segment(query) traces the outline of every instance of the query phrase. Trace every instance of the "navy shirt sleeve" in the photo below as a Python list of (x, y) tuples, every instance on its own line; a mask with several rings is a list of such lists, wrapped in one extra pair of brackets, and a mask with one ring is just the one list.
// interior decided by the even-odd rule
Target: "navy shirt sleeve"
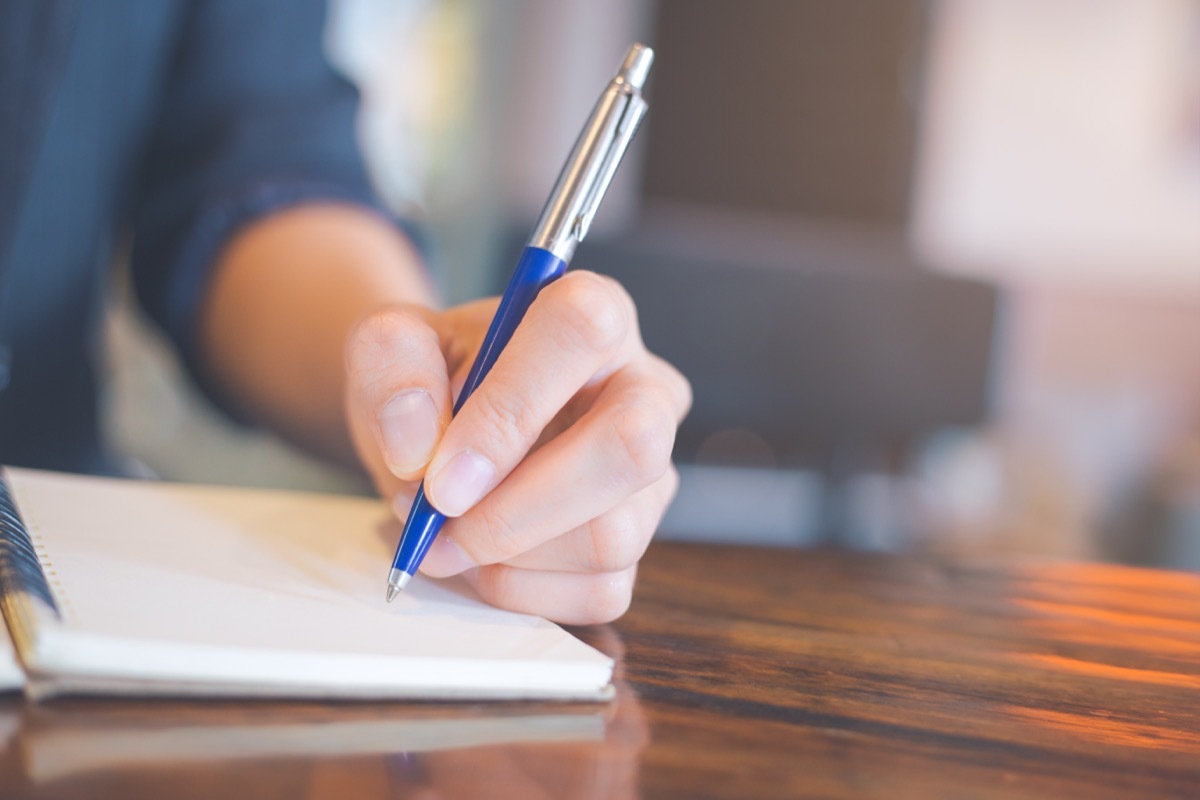
[(138, 297), (148, 313), (173, 339), (185, 361), (203, 384), (198, 364), (197, 327), (209, 273), (224, 244), (244, 225), (282, 208), (314, 200), (347, 201), (384, 213), (370, 187), (355, 141), (356, 90), (327, 64), (323, 52), (324, 4), (319, 0), (202, 0), (192, 3), (181, 25), (177, 47), (149, 141), (134, 199), (132, 268)]

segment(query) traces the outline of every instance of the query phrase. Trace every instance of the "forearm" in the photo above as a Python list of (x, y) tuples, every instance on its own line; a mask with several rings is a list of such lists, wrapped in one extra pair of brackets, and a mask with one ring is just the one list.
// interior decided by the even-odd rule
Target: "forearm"
[(201, 316), (201, 345), (210, 378), (236, 407), (313, 452), (348, 462), (354, 457), (343, 414), (345, 341), (356, 320), (379, 307), (399, 303), (431, 304), (432, 295), (417, 254), (408, 241), (389, 224), (367, 211), (341, 205), (311, 205), (289, 210), (261, 221), (239, 234), (225, 251), (218, 265)]

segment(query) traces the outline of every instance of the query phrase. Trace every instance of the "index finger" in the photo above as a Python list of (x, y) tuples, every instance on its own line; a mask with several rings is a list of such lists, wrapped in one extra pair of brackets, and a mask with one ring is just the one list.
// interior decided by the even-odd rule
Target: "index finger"
[(490, 372), (451, 421), (426, 471), (425, 491), (432, 504), (446, 516), (459, 516), (474, 506), (523, 459), (548, 424), (583, 386), (604, 376), (629, 359), (640, 344), (632, 301), (615, 280), (583, 270), (567, 274), (541, 291)]

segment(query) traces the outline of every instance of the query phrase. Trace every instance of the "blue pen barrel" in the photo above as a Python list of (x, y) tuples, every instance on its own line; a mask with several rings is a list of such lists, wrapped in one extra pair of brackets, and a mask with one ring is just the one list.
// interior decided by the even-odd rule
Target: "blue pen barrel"
[[(454, 409), (455, 415), (487, 375), (541, 289), (562, 275), (566, 268), (566, 262), (547, 250), (535, 247), (526, 247), (517, 264), (483, 343), (470, 370)], [(392, 567), (413, 575), (446, 520), (426, 498), (423, 482), (405, 525)]]
[(512, 336), (529, 307), (541, 289), (562, 275), (566, 268), (566, 263), (549, 251), (535, 247), (526, 247), (514, 271), (480, 350), (465, 382), (463, 390), (455, 405), (455, 414), (483, 380)]

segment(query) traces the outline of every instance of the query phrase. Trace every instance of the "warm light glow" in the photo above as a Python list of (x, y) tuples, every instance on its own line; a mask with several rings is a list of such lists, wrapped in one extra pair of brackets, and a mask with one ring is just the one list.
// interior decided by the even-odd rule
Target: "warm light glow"
[(1093, 714), (1082, 715), (1044, 709), (1009, 706), (1004, 711), (1009, 714), (1066, 733), (1075, 738), (1119, 746), (1173, 750), (1185, 753), (1200, 753), (1200, 741), (1186, 732), (1174, 731), (1158, 726), (1122, 721)]

